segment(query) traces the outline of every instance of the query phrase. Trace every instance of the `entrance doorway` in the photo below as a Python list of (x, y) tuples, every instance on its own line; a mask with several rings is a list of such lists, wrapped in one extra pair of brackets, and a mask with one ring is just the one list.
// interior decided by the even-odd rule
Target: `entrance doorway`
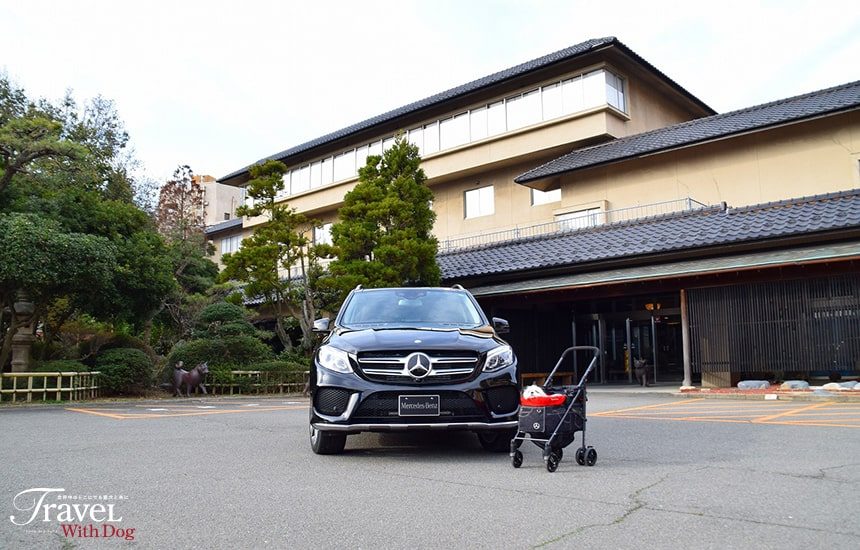
[[(678, 382), (683, 380), (683, 357), (679, 298), (673, 295), (633, 298), (574, 304), (574, 317), (572, 331), (575, 345), (589, 345), (599, 347), (602, 351), (600, 365), (592, 381), (599, 383), (635, 383), (637, 379), (634, 368), (637, 360), (645, 366), (647, 383)], [(576, 314), (585, 309), (591, 309), (588, 314)]]
[[(680, 293), (661, 293), (654, 295), (641, 295), (630, 297), (573, 301), (544, 301), (536, 303), (510, 300), (503, 304), (494, 304), (490, 310), (492, 316), (498, 316), (510, 320), (511, 332), (505, 336), (517, 355), (522, 374), (546, 374), (553, 366), (563, 350), (572, 345), (598, 347), (601, 351), (597, 367), (589, 379), (590, 383), (636, 383), (633, 359), (643, 359), (649, 370), (648, 383), (682, 382), (683, 378), (683, 354), (681, 328)], [(578, 378), (587, 366), (591, 356), (584, 352), (575, 354), (559, 369)]]

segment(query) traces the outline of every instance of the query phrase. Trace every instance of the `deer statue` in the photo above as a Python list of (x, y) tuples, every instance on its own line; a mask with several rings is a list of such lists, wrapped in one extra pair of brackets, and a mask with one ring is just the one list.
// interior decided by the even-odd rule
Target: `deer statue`
[(186, 396), (190, 396), (192, 390), (196, 393), (198, 386), (204, 395), (208, 393), (203, 382), (204, 377), (209, 371), (207, 362), (201, 363), (189, 371), (183, 370), (184, 363), (181, 360), (174, 365), (174, 396), (182, 396), (182, 389), (183, 383), (186, 387)]

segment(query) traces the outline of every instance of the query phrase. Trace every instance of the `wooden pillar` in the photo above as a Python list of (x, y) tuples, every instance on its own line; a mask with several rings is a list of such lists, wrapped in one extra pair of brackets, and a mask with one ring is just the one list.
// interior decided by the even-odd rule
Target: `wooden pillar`
[(687, 296), (686, 289), (680, 289), (680, 296), (681, 321), (682, 331), (683, 368), (684, 375), (683, 386), (692, 386), (691, 352), (691, 348)]

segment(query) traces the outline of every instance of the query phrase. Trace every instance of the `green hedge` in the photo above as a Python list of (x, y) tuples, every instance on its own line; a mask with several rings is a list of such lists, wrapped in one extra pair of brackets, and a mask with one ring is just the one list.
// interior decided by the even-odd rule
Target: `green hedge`
[(215, 339), (200, 339), (178, 344), (172, 349), (167, 359), (167, 364), (173, 366), (181, 359), (184, 363), (186, 368), (192, 368), (199, 363), (207, 362), (210, 368), (229, 366), (241, 370), (250, 370), (249, 365), (272, 360), (272, 351), (266, 344), (251, 336), (238, 335)]
[(71, 360), (51, 360), (40, 362), (33, 372), (88, 372), (90, 369), (85, 365), (79, 361)]
[(153, 373), (153, 365), (149, 357), (139, 349), (133, 348), (118, 348), (104, 351), (96, 359), (96, 370), (101, 372), (100, 386), (112, 394), (139, 394), (151, 385)]
[(205, 307), (200, 313), (197, 318), (198, 322), (203, 324), (218, 323), (226, 323), (230, 322), (243, 321), (247, 322), (245, 308), (231, 303), (223, 302), (219, 302)]

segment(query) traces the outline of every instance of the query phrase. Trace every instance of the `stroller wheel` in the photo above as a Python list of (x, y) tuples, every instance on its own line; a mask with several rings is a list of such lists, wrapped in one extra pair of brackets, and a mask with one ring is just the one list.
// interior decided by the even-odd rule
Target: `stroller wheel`
[(556, 471), (559, 464), (560, 458), (557, 454), (553, 452), (548, 457), (546, 463), (546, 467), (547, 471), (551, 473)]
[(585, 462), (589, 466), (594, 466), (597, 460), (597, 451), (593, 448), (589, 447), (586, 452)]
[(518, 468), (522, 466), (523, 460), (523, 456), (522, 451), (516, 450), (511, 458), (512, 465), (514, 468)]
[(580, 466), (585, 465), (586, 461), (586, 454), (585, 449), (581, 448), (578, 448), (575, 456), (577, 464), (582, 465)]

